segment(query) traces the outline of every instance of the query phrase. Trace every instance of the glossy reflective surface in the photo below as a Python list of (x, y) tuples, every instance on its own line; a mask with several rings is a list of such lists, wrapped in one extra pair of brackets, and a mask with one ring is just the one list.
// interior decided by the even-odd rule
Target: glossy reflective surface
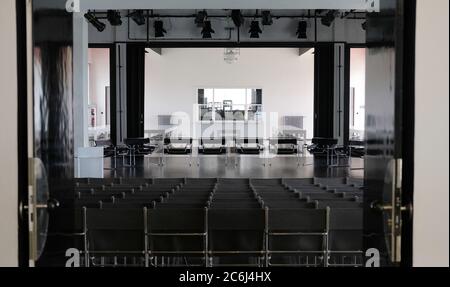
[(370, 207), (375, 203), (391, 203), (392, 189), (392, 183), (394, 179), (393, 166), (396, 154), (401, 154), (401, 144), (396, 136), (397, 131), (402, 127), (395, 117), (401, 116), (401, 109), (397, 99), (399, 95), (396, 88), (398, 73), (396, 59), (399, 53), (397, 41), (394, 36), (396, 26), (398, 1), (392, 0), (381, 0), (382, 13), (375, 15), (370, 15), (368, 19), (367, 38), (368, 46), (366, 58), (366, 130), (367, 154), (365, 158), (365, 204), (364, 225), (366, 237), (365, 244), (365, 249), (376, 248), (382, 253), (382, 265), (390, 265), (389, 253), (391, 245), (389, 224), (391, 220), (388, 212), (383, 213)]
[[(65, 0), (56, 0), (52, 1), (36, 0), (33, 4), (33, 48), (34, 110), (34, 156), (41, 160), (48, 176), (48, 185), (50, 197), (57, 200), (61, 198), (67, 181), (73, 177), (73, 125), (72, 106), (73, 102), (72, 89), (72, 14), (65, 12)], [(48, 239), (39, 264), (48, 261), (48, 251), (54, 248)], [(50, 212), (49, 233), (52, 229), (53, 222)], [(67, 224), (71, 225), (71, 219), (67, 217)], [(38, 196), (44, 190), (37, 189)]]

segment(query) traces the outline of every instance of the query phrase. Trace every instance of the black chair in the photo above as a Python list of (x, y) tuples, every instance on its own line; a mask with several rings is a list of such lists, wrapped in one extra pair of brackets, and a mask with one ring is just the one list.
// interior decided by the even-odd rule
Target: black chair
[(348, 209), (361, 208), (363, 207), (363, 203), (357, 201), (351, 200), (330, 201), (327, 200), (316, 200), (317, 208), (321, 208), (320, 209), (324, 208), (329, 207), (333, 209)]
[(109, 139), (105, 140), (95, 140), (94, 143), (96, 147), (103, 147), (104, 149), (104, 157), (112, 157), (116, 155), (116, 149), (111, 140)]
[(191, 154), (192, 152), (192, 145), (193, 139), (191, 138), (165, 138), (164, 141), (164, 152), (168, 154), (179, 154), (184, 155)]
[(346, 209), (332, 208), (330, 214), (330, 233), (329, 238), (330, 260), (329, 266), (339, 266), (344, 267), (349, 266), (354, 267), (363, 266), (363, 226), (363, 208), (352, 208)]
[(328, 241), (329, 219), (329, 209), (324, 210), (316, 209), (272, 209), (266, 208), (267, 225), (266, 230), (266, 266), (328, 266)]
[[(80, 251), (84, 249), (84, 238), (83, 215), (81, 208), (63, 208), (59, 207), (49, 211), (49, 216), (48, 229), (45, 248), (47, 254), (56, 254), (63, 258), (65, 255), (63, 251), (67, 250), (71, 248), (75, 248)], [(83, 258), (80, 258), (80, 267), (85, 265)]]
[(208, 224), (209, 238), (209, 253), (211, 256), (211, 266), (243, 265), (262, 266), (264, 254), (264, 238), (265, 216), (264, 210), (259, 208), (245, 209), (215, 209), (213, 208), (209, 210)]
[(216, 155), (225, 154), (226, 152), (226, 139), (224, 138), (201, 138), (200, 143), (199, 149), (199, 153), (211, 155)]
[(264, 148), (263, 145), (263, 140), (258, 138), (235, 138), (234, 140), (235, 144), (236, 152), (240, 154), (253, 155), (259, 155)]
[(270, 139), (269, 142), (271, 150), (275, 150), (276, 154), (281, 155), (293, 155), (298, 154), (299, 147), (298, 146), (298, 139), (293, 137), (282, 137), (278, 138)]
[(147, 210), (147, 224), (146, 222), (147, 248), (148, 260), (153, 266), (194, 265), (200, 264), (203, 266), (208, 266), (208, 256), (207, 252), (208, 238), (208, 209), (204, 208), (187, 208), (167, 209), (158, 207)]
[(334, 148), (336, 147), (338, 143), (338, 139), (330, 138), (316, 137), (312, 139), (312, 145), (308, 146), (307, 150), (316, 157), (327, 157), (330, 148)]
[(84, 215), (85, 239), (85, 246), (84, 250), (87, 266), (94, 265), (92, 266), (119, 265), (143, 265), (145, 252), (144, 213), (144, 209), (117, 209), (83, 208)]

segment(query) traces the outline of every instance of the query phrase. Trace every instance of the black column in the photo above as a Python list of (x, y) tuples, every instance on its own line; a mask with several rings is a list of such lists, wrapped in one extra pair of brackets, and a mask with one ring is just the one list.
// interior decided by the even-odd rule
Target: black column
[(127, 118), (127, 138), (140, 137), (144, 137), (144, 104), (145, 82), (145, 46), (141, 44), (127, 44)]
[(314, 100), (314, 137), (318, 137), (333, 138), (334, 114), (334, 44), (330, 43), (331, 44), (317, 44), (315, 50), (315, 67)]

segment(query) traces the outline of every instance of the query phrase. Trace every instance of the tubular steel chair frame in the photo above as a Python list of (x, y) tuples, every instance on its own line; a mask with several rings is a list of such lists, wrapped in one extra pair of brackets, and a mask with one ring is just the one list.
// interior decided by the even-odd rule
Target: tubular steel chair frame
[[(148, 219), (148, 209), (144, 206), (144, 232), (145, 238), (144, 242), (145, 246), (144, 250), (145, 256), (145, 261), (146, 267), (149, 267), (151, 261), (154, 260), (153, 266), (158, 268), (158, 254), (172, 254), (176, 255), (189, 254), (203, 254), (204, 256), (205, 267), (208, 267), (208, 262), (209, 262), (207, 249), (208, 251), (208, 208), (204, 208), (204, 232), (199, 233), (179, 232), (150, 232), (151, 228), (150, 223)], [(151, 238), (155, 236), (175, 236), (198, 237), (203, 237), (203, 241), (204, 249), (196, 251), (151, 251)], [(162, 256), (162, 262), (164, 265), (164, 256)]]
[[(270, 263), (270, 255), (273, 254), (323, 254), (323, 267), (329, 267), (329, 256), (330, 252), (329, 247), (329, 241), (330, 211), (329, 207), (326, 209), (325, 228), (324, 232), (270, 232), (269, 225), (269, 208), (266, 207), (265, 211), (266, 217), (266, 232), (265, 230), (266, 237), (265, 241), (266, 267), (275, 266), (281, 267), (282, 266), (310, 266), (312, 265), (290, 264), (274, 264)], [(282, 251), (270, 250), (269, 245), (269, 240), (271, 236), (322, 236), (323, 250), (314, 251), (310, 251), (292, 250)]]

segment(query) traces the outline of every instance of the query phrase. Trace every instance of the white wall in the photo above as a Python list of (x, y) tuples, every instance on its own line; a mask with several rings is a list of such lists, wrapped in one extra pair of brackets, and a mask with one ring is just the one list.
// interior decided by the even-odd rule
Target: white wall
[(17, 80), (16, 41), (15, 0), (2, 0), (0, 3), (0, 36), (2, 39), (0, 50), (0, 87), (2, 87), (0, 111), (0, 149), (2, 152), (2, 158), (0, 162), (0, 228), (1, 232), (0, 237), (0, 267), (5, 266), (17, 266), (18, 262), (18, 244), (17, 197), (18, 193), (17, 176), (18, 167), (17, 162)]
[(110, 86), (110, 60), (109, 49), (105, 48), (90, 48), (88, 54), (88, 59), (90, 67), (89, 80), (89, 95), (90, 105), (95, 105), (97, 109), (97, 126), (104, 126), (106, 122), (105, 89), (108, 86)]
[(413, 260), (415, 266), (449, 266), (449, 108), (449, 72), (448, 68), (449, 58), (449, 0), (417, 0), (416, 63), (416, 84), (415, 144), (414, 221), (414, 249)]
[[(365, 90), (366, 72), (365, 74), (366, 66), (366, 48), (355, 48), (351, 49), (350, 56), (350, 88), (355, 88), (355, 101), (354, 105), (355, 109), (355, 124), (354, 129), (359, 131), (363, 131), (365, 126)], [(361, 135), (364, 136), (363, 132)]]
[(298, 116), (305, 116), (304, 127), (308, 132), (308, 137), (313, 137), (313, 102), (314, 80), (314, 57), (312, 50), (300, 57), (298, 49), (277, 49), (255, 48), (241, 49), (239, 60), (234, 64), (228, 64), (223, 61), (223, 48), (203, 49), (184, 48), (186, 49), (162, 49), (162, 56), (152, 52), (146, 54), (145, 122), (145, 129), (155, 128), (157, 121), (157, 115), (168, 115), (179, 111), (188, 113), (192, 120), (193, 110), (193, 104), (197, 104), (197, 88), (261, 88), (263, 92), (263, 108), (266, 113), (279, 112), (281, 116), (285, 115)]

